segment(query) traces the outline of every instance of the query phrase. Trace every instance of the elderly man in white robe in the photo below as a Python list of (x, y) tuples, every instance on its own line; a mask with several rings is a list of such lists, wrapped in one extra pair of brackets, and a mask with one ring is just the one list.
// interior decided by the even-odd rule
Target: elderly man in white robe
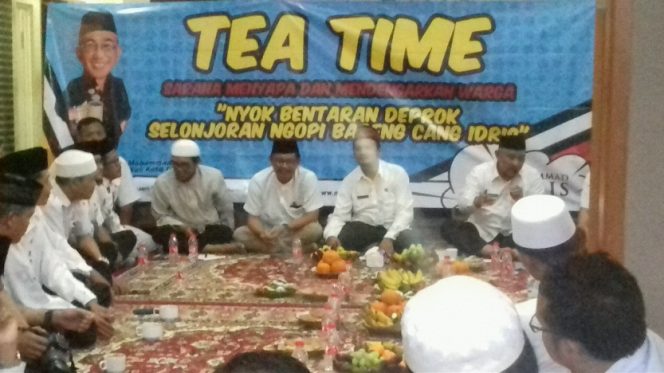
[(244, 209), (249, 214), (247, 226), (239, 227), (234, 234), (235, 240), (245, 245), (247, 251), (262, 252), (282, 251), (290, 249), (293, 239), (299, 239), (304, 250), (313, 251), (316, 243), (322, 238), (322, 228), (318, 221), (319, 211), (322, 204), (318, 187), (318, 180), (315, 173), (301, 166), (299, 149), (295, 141), (279, 140), (274, 142), (270, 158), (271, 166), (260, 171), (250, 179), (248, 194)]
[(201, 164), (200, 148), (193, 140), (178, 140), (173, 143), (171, 150), (171, 168), (158, 177), (152, 189), (152, 213), (156, 220), (157, 226), (152, 238), (166, 250), (171, 235), (175, 234), (179, 244), (179, 252), (184, 254), (188, 252), (188, 240), (192, 235), (197, 237), (199, 247), (204, 249), (207, 244), (224, 244), (232, 241), (234, 222), (233, 203), (221, 171)]

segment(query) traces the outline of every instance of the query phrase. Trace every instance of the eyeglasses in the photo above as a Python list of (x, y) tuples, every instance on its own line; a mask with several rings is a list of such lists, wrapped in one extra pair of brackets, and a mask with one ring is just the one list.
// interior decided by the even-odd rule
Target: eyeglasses
[(80, 47), (84, 53), (92, 53), (98, 50), (100, 50), (105, 53), (109, 53), (115, 51), (117, 47), (117, 44), (113, 42), (105, 42), (100, 45), (92, 41), (88, 41), (80, 45)]
[(533, 315), (530, 320), (529, 325), (529, 326), (533, 333), (547, 332), (552, 334), (556, 334), (554, 332), (549, 329), (548, 329), (536, 324), (537, 321), (536, 316), (537, 315)]

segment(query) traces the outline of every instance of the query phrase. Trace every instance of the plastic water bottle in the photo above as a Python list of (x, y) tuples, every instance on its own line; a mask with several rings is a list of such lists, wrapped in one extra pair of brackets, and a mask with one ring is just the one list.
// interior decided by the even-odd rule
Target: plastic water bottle
[(188, 258), (191, 263), (195, 263), (198, 259), (198, 252), (199, 254), (198, 246), (198, 242), (195, 234), (190, 234), (188, 241)]
[(297, 238), (293, 240), (292, 245), (292, 258), (293, 262), (297, 264), (301, 264), (303, 261), (303, 254), (301, 240)]
[(336, 328), (336, 324), (331, 324), (328, 331), (325, 346), (325, 351), (323, 361), (321, 367), (323, 371), (329, 372), (333, 371), (333, 362), (338, 352), (339, 347), (340, 343), (340, 338), (338, 332)]
[(350, 296), (351, 291), (352, 287), (352, 263), (347, 263), (346, 267), (346, 271), (340, 273), (338, 277), (338, 281), (341, 289), (342, 295), (343, 298)]
[(146, 266), (148, 262), (147, 255), (147, 250), (145, 246), (141, 245), (138, 250), (138, 256), (137, 265), (140, 266)]
[(168, 244), (169, 256), (169, 260), (171, 264), (175, 264), (179, 261), (178, 242), (177, 238), (174, 232), (170, 236)]
[(299, 340), (295, 341), (295, 346), (294, 350), (292, 354), (292, 357), (298, 360), (304, 364), (305, 365), (307, 365), (308, 361), (308, 354), (305, 349), (305, 344), (303, 340), (299, 339)]
[(441, 274), (443, 278), (448, 277), (454, 275), (454, 270), (453, 263), (450, 257), (446, 255), (443, 260)]

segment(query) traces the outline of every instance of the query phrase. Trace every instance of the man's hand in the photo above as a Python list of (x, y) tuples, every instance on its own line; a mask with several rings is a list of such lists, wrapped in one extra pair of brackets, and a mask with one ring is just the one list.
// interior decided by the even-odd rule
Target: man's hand
[(113, 295), (120, 295), (125, 294), (129, 292), (128, 286), (125, 281), (118, 278), (115, 278), (112, 285)]
[(391, 258), (394, 253), (394, 251), (393, 240), (389, 238), (385, 238), (379, 243), (379, 248), (384, 254), (387, 258)]
[(516, 201), (523, 197), (523, 189), (519, 186), (515, 186), (510, 189), (510, 195), (513, 200)]
[(90, 274), (89, 278), (92, 284), (101, 287), (111, 287), (111, 285), (100, 273), (95, 270), (93, 270)]
[(32, 327), (18, 334), (18, 349), (23, 359), (34, 361), (39, 361), (46, 350), (48, 346), (48, 333), (40, 327)]
[(327, 238), (326, 243), (330, 248), (335, 249), (339, 246), (340, 246), (340, 242), (337, 237), (331, 236)]
[(97, 328), (97, 332), (99, 337), (104, 340), (107, 340), (111, 338), (114, 332), (112, 324), (114, 318), (111, 311), (95, 303), (89, 305), (94, 317), (94, 322)]
[(259, 236), (262, 241), (269, 247), (272, 247), (275, 243), (275, 242), (279, 235), (279, 231), (277, 229), (273, 229), (271, 230), (263, 230)]
[(80, 333), (88, 330), (94, 319), (94, 315), (90, 312), (80, 309), (63, 309), (54, 311), (53, 315), (52, 324), (56, 331), (62, 332), (63, 331), (72, 331)]
[(0, 315), (0, 364), (8, 367), (17, 365), (21, 362), (16, 359), (16, 355), (18, 342), (18, 322), (11, 316), (7, 317), (4, 315)]

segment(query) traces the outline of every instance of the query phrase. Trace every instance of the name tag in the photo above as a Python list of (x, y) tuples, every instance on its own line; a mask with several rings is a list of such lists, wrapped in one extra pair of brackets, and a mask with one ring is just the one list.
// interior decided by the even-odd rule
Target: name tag
[(369, 198), (369, 195), (361, 195), (363, 196), (358, 196), (357, 199), (364, 199)]

